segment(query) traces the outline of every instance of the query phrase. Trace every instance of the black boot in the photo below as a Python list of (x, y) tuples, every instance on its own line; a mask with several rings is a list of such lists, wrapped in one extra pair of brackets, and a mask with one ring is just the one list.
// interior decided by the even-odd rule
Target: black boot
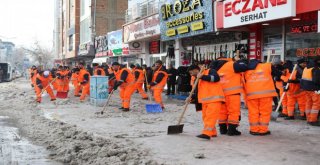
[(301, 115), (299, 119), (302, 120), (306, 120), (306, 116), (304, 114), (302, 117)]
[(203, 134), (199, 135), (196, 136), (196, 137), (208, 140), (210, 140), (210, 136)]
[(314, 126), (320, 126), (320, 123), (318, 122), (308, 122), (309, 125)]
[(294, 116), (289, 116), (284, 118), (286, 119), (284, 120), (294, 120), (295, 119)]
[(235, 124), (229, 124), (228, 126), (228, 130), (227, 134), (230, 136), (237, 136), (241, 135), (241, 131), (240, 133), (236, 128), (239, 126)]
[(268, 131), (264, 133), (260, 133), (260, 136), (264, 136), (272, 134), (270, 133), (272, 132)]
[(120, 109), (119, 107), (119, 110), (123, 110), (124, 108), (125, 107), (121, 107)]
[(256, 136), (260, 136), (260, 133), (258, 132), (254, 132), (250, 131), (250, 134)]
[(278, 117), (283, 118), (288, 117), (286, 114), (280, 113)]
[(129, 108), (125, 108), (121, 111), (127, 112), (130, 111)]
[(227, 134), (228, 130), (227, 128), (227, 124), (219, 124), (220, 132), (221, 135), (223, 135)]

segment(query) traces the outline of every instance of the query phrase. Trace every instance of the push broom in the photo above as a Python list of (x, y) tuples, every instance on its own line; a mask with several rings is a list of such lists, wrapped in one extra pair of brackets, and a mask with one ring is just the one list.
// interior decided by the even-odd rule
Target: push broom
[[(177, 125), (172, 125), (168, 127), (168, 131), (167, 133), (168, 135), (173, 134), (179, 134), (183, 132), (183, 130), (184, 124), (181, 124), (183, 118), (189, 104), (189, 102), (186, 102), (184, 106), (184, 109), (178, 121)], [(199, 77), (197, 76), (196, 80), (195, 81), (194, 85), (190, 93), (188, 98), (187, 99), (187, 100), (192, 97), (193, 94), (197, 86), (199, 81)], [(199, 75), (203, 72), (205, 68), (203, 67), (200, 71), (198, 75)]]

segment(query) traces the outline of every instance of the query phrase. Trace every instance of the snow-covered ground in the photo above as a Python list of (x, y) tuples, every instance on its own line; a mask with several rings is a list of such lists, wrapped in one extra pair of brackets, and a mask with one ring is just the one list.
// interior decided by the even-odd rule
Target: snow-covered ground
[(66, 100), (58, 100), (54, 103), (49, 101), (48, 95), (44, 97), (40, 106), (34, 103), (35, 95), (27, 81), (20, 79), (13, 83), (0, 84), (0, 115), (9, 116), (17, 121), (24, 135), (30, 138), (36, 144), (45, 146), (51, 153), (50, 158), (66, 163), (75, 164), (199, 164), (258, 164), (275, 165), (279, 164), (298, 165), (303, 164), (320, 165), (320, 128), (308, 126), (304, 120), (286, 121), (282, 119), (270, 124), (271, 135), (262, 137), (249, 135), (248, 127), (247, 110), (243, 109), (241, 125), (239, 129), (242, 133), (240, 137), (219, 136), (209, 141), (201, 140), (195, 137), (202, 130), (201, 113), (195, 112), (194, 105), (190, 105), (183, 121), (184, 125), (184, 134), (174, 135), (167, 135), (167, 129), (169, 125), (175, 125), (182, 110), (184, 102), (167, 99), (165, 112), (158, 114), (147, 114), (145, 110), (145, 104), (149, 102), (141, 100), (139, 94), (134, 94), (131, 103), (132, 107), (130, 112), (124, 112), (117, 110), (120, 106), (119, 97), (117, 93), (111, 98), (111, 104), (103, 115), (98, 115), (94, 112), (100, 112), (103, 108), (91, 106), (88, 102), (80, 103), (77, 98), (72, 97)]

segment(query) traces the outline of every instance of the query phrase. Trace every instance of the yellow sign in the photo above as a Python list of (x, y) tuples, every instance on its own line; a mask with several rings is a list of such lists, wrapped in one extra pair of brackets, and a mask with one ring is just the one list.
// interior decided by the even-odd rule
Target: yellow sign
[(204, 28), (204, 22), (202, 21), (194, 23), (192, 23), (191, 26), (192, 31), (203, 30)]
[(189, 27), (187, 26), (182, 26), (178, 28), (177, 27), (178, 34), (182, 34), (190, 32), (189, 31)]
[(166, 34), (169, 38), (171, 36), (175, 36), (176, 34), (176, 30), (174, 29), (170, 29), (166, 31)]

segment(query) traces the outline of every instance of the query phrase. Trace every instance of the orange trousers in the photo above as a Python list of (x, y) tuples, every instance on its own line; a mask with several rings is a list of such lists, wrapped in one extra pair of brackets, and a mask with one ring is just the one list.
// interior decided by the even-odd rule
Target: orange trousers
[(265, 133), (270, 130), (268, 128), (271, 116), (272, 110), (272, 106), (273, 98), (271, 97), (265, 97), (267, 98), (262, 98), (247, 100), (249, 113), (249, 117), (250, 129), (251, 132), (260, 133)]
[(56, 82), (58, 86), (57, 87), (57, 91), (60, 92), (65, 92), (69, 91), (69, 80), (63, 79), (57, 79)]
[(52, 82), (53, 88), (54, 90), (58, 90), (58, 85), (57, 80)]
[(306, 91), (306, 110), (305, 110), (308, 123), (309, 122), (317, 122), (318, 120), (318, 114), (320, 110), (320, 95), (315, 93), (314, 91)]
[(143, 87), (143, 83), (136, 83), (135, 86), (135, 90), (138, 90), (139, 93), (143, 99), (148, 98), (148, 96), (145, 92), (142, 87)]
[(133, 83), (132, 85), (128, 85), (124, 87), (120, 87), (120, 97), (122, 101), (122, 107), (125, 108), (130, 108), (130, 103), (131, 97), (135, 90), (135, 87)]
[(237, 94), (233, 95), (225, 96), (226, 101), (223, 103), (222, 104), (219, 117), (219, 124), (232, 124), (239, 125), (240, 108), (241, 104), (241, 98), (240, 94)]
[(302, 116), (304, 116), (306, 105), (306, 98), (305, 91), (303, 91), (298, 94), (288, 93), (287, 96), (288, 101), (287, 104), (288, 116), (294, 116), (295, 105), (297, 101), (298, 103), (301, 117)]
[(82, 85), (81, 87), (80, 83), (76, 84), (74, 84), (74, 88), (75, 88), (74, 92), (74, 96), (78, 96), (80, 92), (81, 88), (82, 90)]
[(153, 91), (153, 95), (155, 102), (161, 105), (161, 107), (165, 107), (164, 106), (162, 99), (162, 96), (163, 88), (159, 89), (161, 88), (155, 88), (157, 89), (152, 89)]
[[(288, 101), (287, 94), (286, 92), (282, 101), (282, 114), (288, 115), (287, 103)], [(283, 93), (280, 91), (280, 97), (281, 97)]]
[[(56, 99), (56, 97), (54, 95), (52, 88), (49, 86), (45, 89), (46, 91), (49, 95), (51, 99)], [(42, 89), (38, 88), (40, 87), (35, 87), (37, 97), (37, 101), (40, 102), (41, 102), (41, 100), (42, 96), (41, 95)], [(46, 87), (45, 85), (44, 88)]]
[(80, 97), (80, 101), (84, 101), (87, 95), (90, 95), (90, 83), (85, 83), (87, 84), (81, 85), (80, 89), (82, 86), (82, 93)]
[(216, 127), (216, 123), (219, 117), (219, 110), (220, 112), (222, 102), (215, 102), (211, 103), (208, 103), (202, 104), (202, 115), (204, 127), (202, 133), (203, 134), (210, 136), (216, 136), (217, 134)]

